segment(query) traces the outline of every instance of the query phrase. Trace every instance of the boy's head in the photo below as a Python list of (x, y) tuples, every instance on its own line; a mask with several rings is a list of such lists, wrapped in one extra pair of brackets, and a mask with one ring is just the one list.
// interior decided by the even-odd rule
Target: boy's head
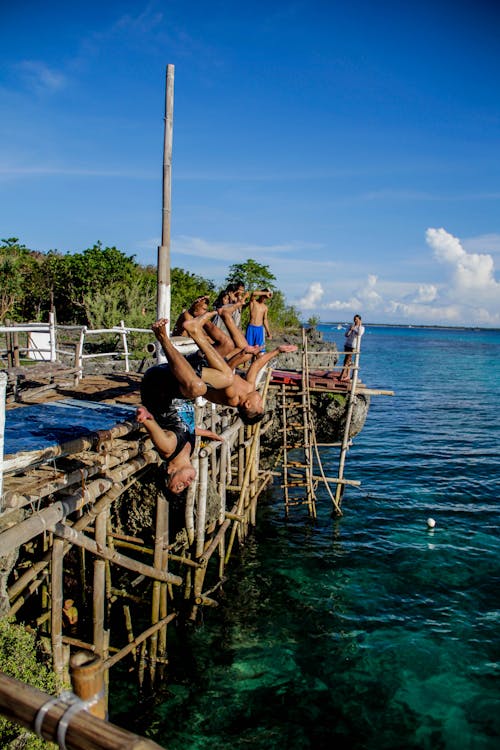
[(262, 420), (265, 414), (261, 395), (258, 391), (252, 391), (237, 408), (240, 417), (244, 423), (248, 425), (255, 424)]

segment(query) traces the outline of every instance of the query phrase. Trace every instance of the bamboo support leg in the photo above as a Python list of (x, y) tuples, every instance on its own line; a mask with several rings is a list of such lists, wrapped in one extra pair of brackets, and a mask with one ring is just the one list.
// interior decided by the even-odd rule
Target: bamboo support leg
[[(97, 558), (94, 562), (93, 603), (93, 641), (97, 654), (104, 658), (105, 644), (104, 627), (105, 605), (105, 560)], [(105, 510), (97, 516), (95, 524), (95, 541), (98, 546), (106, 547), (106, 537), (107, 515)]]
[(54, 539), (52, 550), (51, 589), (51, 639), (53, 662), (56, 679), (59, 689), (63, 686), (64, 666), (63, 654), (62, 631), (63, 589), (63, 573), (64, 543), (62, 540)]
[[(165, 534), (167, 510), (167, 503), (165, 497), (161, 494), (157, 496), (154, 552), (153, 561), (154, 567), (161, 569), (164, 559)], [(155, 680), (158, 643), (158, 632), (156, 629), (150, 639), (149, 648), (149, 670), (150, 684), (154, 685)], [(159, 621), (160, 609), (161, 587), (160, 581), (156, 580), (153, 585), (151, 612), (151, 622), (153, 626)]]

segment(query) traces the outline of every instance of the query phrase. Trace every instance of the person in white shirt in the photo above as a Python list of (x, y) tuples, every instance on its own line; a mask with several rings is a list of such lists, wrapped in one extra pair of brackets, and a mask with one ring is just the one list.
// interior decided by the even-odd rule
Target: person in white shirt
[(349, 371), (352, 360), (352, 352), (358, 348), (358, 343), (361, 337), (364, 333), (365, 329), (361, 322), (361, 315), (355, 315), (352, 323), (345, 335), (346, 339), (344, 349), (346, 353), (345, 356), (342, 370), (340, 374), (340, 381), (349, 381)]

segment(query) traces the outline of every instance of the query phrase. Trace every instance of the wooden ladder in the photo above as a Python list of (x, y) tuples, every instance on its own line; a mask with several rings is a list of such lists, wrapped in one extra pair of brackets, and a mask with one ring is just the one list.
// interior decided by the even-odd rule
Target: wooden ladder
[[(283, 436), (283, 481), (285, 513), (288, 517), (290, 507), (306, 505), (310, 516), (316, 518), (316, 491), (317, 482), (314, 478), (313, 471), (313, 448), (316, 443), (311, 409), (309, 385), (309, 372), (307, 350), (307, 340), (303, 329), (302, 374), (301, 385), (296, 389), (283, 383), (281, 387), (282, 428)], [(291, 407), (299, 411), (299, 421), (294, 423), (290, 422), (288, 417)], [(290, 443), (288, 429), (298, 432), (300, 437), (298, 443)], [(290, 458), (289, 452), (296, 449), (301, 451), (298, 458)]]

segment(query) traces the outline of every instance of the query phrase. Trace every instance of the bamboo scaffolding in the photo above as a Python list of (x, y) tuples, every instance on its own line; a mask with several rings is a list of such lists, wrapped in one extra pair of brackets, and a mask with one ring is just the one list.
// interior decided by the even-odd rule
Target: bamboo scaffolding
[[(103, 496), (88, 510), (86, 514), (76, 521), (73, 527), (76, 531), (82, 531), (93, 522), (95, 518), (102, 509), (115, 500), (133, 484), (137, 480), (136, 476), (131, 479), (127, 485), (121, 486), (114, 485), (109, 492)], [(23, 590), (30, 586), (32, 581), (49, 565), (51, 556), (50, 550), (44, 554), (40, 561), (33, 563), (29, 569), (8, 589), (9, 598), (11, 602), (15, 600)], [(14, 614), (19, 608), (16, 600), (16, 604), (11, 607), (10, 613)], [(65, 552), (69, 549), (70, 545), (68, 542), (64, 547)]]
[(166, 582), (180, 586), (182, 583), (182, 577), (162, 571), (127, 557), (117, 552), (95, 542), (73, 528), (66, 526), (61, 523), (55, 525), (54, 532), (56, 535), (76, 545), (84, 547), (88, 551), (97, 556), (110, 561), (118, 565), (134, 572), (139, 573), (153, 579)]
[(112, 488), (114, 484), (118, 484), (150, 463), (159, 463), (158, 454), (154, 451), (148, 451), (139, 457), (109, 472), (106, 478), (102, 477), (93, 481), (68, 498), (55, 502), (47, 508), (34, 513), (31, 517), (6, 530), (0, 534), (0, 546), (4, 554), (13, 550), (44, 531), (52, 528), (57, 523), (84, 506), (94, 501)]
[[(174, 620), (177, 616), (177, 612), (173, 612), (150, 627), (126, 646), (113, 656), (108, 658), (104, 663), (104, 668), (109, 669), (130, 653), (140, 645), (145, 646), (145, 641), (155, 632), (164, 627)], [(141, 658), (145, 663), (145, 650), (141, 652)]]

